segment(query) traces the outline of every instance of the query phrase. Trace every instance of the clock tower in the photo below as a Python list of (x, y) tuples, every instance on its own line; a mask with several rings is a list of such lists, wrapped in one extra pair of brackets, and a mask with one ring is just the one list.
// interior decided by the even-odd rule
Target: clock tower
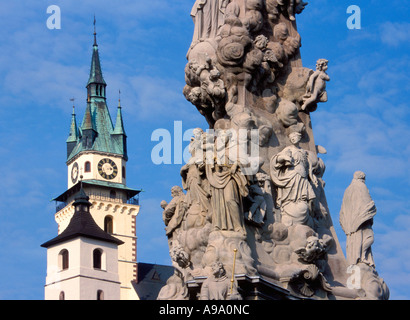
[(106, 99), (106, 84), (102, 72), (95, 30), (92, 52), (90, 75), (86, 86), (87, 90), (86, 109), (81, 125), (77, 125), (77, 121), (74, 106), (72, 115), (70, 131), (67, 141), (67, 163), (68, 177), (67, 190), (62, 194), (54, 199), (57, 203), (55, 218), (58, 225), (59, 235), (65, 230), (74, 214), (73, 203), (80, 190), (84, 190), (91, 204), (90, 212), (92, 217), (100, 228), (124, 242), (118, 249), (118, 271), (121, 284), (121, 300), (139, 299), (132, 285), (137, 276), (136, 245), (136, 218), (140, 208), (138, 198), (140, 190), (129, 188), (126, 183), (126, 167), (128, 159), (127, 148), (127, 137), (125, 132), (121, 104), (119, 99), (114, 127)]

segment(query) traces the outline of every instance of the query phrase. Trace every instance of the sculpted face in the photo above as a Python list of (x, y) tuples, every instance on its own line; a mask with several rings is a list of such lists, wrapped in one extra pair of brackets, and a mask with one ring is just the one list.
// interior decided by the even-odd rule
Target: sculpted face
[(182, 189), (178, 187), (173, 187), (171, 190), (171, 196), (174, 198), (181, 195), (182, 193)]
[(215, 277), (220, 277), (224, 275), (225, 271), (225, 270), (222, 264), (220, 263), (214, 263), (212, 266), (212, 272)]
[(294, 132), (289, 135), (289, 139), (292, 144), (294, 145), (300, 142), (301, 140), (302, 135), (299, 133), (298, 132)]
[(201, 137), (202, 133), (203, 135), (203, 130), (199, 128), (197, 128), (193, 130), (193, 134), (195, 138), (196, 139), (202, 138)]

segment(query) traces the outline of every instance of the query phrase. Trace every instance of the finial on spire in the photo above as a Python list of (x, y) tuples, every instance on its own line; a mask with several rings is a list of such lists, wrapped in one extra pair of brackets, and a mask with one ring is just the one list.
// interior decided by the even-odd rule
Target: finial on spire
[(118, 108), (121, 108), (121, 92), (119, 89), (119, 95), (118, 104)]
[(96, 31), (96, 22), (95, 13), (94, 15), (94, 22), (93, 20), (94, 28), (94, 46), (99, 46), (97, 45), (96, 34), (97, 34)]
[(75, 115), (75, 103), (74, 105), (75, 98), (70, 98), (70, 101), (73, 102), (73, 110), (72, 114)]

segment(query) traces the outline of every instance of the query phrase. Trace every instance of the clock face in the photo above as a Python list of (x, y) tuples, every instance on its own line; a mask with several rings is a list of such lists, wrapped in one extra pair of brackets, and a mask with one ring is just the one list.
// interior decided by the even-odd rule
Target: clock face
[(75, 184), (77, 181), (79, 173), (79, 167), (77, 162), (75, 162), (72, 167), (71, 174), (71, 179), (73, 184)]
[(101, 176), (105, 179), (111, 180), (115, 178), (116, 177), (118, 173), (118, 169), (114, 161), (110, 159), (107, 158), (101, 159), (98, 164), (98, 171)]

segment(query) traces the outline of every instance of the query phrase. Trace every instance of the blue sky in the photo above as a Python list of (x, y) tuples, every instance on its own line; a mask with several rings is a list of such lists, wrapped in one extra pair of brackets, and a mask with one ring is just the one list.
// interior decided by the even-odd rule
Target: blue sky
[[(125, 0), (121, 1), (85, 0), (60, 1), (56, 0), (18, 1), (0, 0), (0, 157), (2, 173), (0, 181), (0, 299), (43, 299), (46, 270), (46, 250), (39, 245), (57, 235), (57, 226), (54, 220), (55, 206), (51, 199), (65, 191), (67, 185), (66, 144), (72, 109), (70, 98), (74, 97), (78, 119), (82, 119), (85, 110), (86, 90), (92, 50), (93, 14), (97, 19), (98, 43), (110, 110), (114, 117), (120, 88), (129, 150), (128, 186), (143, 189), (140, 214), (137, 219), (138, 253), (138, 262), (170, 264), (160, 205), (161, 199), (170, 200), (170, 188), (181, 183), (179, 172), (181, 164), (155, 166), (151, 159), (151, 151), (157, 142), (151, 140), (152, 131), (160, 128), (169, 129), (173, 134), (174, 121), (182, 121), (183, 131), (197, 127), (206, 128), (206, 122), (183, 96), (185, 57), (192, 38), (193, 23), (189, 14), (194, 0)], [(378, 210), (374, 226), (376, 240), (373, 249), (377, 269), (390, 288), (392, 299), (410, 299), (410, 202), (409, 198), (410, 122), (410, 9), (400, 1), (353, 0), (345, 1), (316, 0), (311, 2), (297, 19), (302, 41), (301, 55), (304, 66), (314, 69), (317, 58), (329, 59), (328, 101), (311, 114), (316, 143), (324, 146), (328, 152), (323, 158), (327, 167), (325, 175), (327, 199), (340, 243), (345, 247), (345, 236), (338, 223), (340, 208), (344, 191), (351, 181), (354, 171), (361, 170), (367, 174), (367, 183)], [(354, 4), (361, 8), (362, 26), (361, 30), (349, 30), (346, 25), (348, 6)], [(51, 5), (60, 5), (62, 18), (60, 30), (49, 30), (46, 25), (48, 15), (45, 10)]]

